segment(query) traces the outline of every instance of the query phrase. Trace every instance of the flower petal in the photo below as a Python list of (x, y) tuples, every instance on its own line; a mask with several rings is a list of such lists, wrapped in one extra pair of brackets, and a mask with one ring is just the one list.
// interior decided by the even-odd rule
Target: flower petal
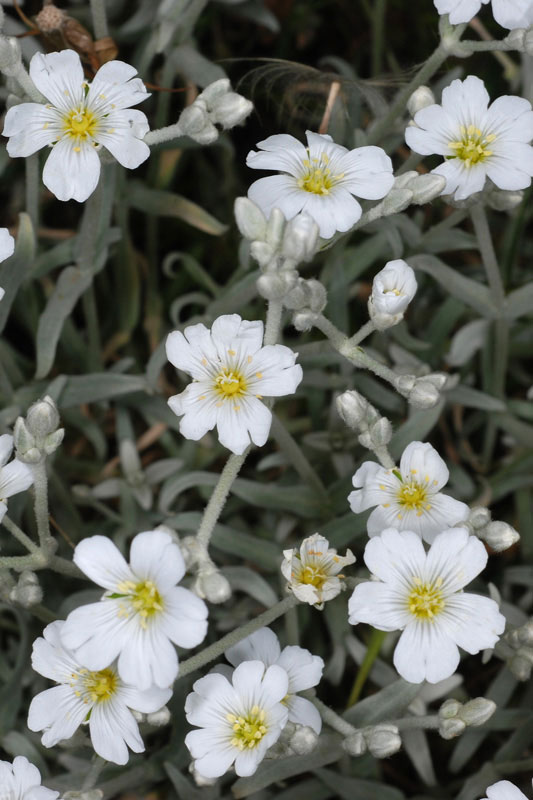
[(268, 628), (261, 628), (225, 651), (224, 655), (229, 662), (235, 667), (244, 661), (257, 660), (262, 662), (266, 666), (276, 663), (280, 655), (280, 646), (278, 638), (274, 632)]
[(0, 496), (3, 498), (8, 498), (20, 492), (27, 490), (33, 483), (33, 476), (31, 471), (28, 466), (17, 459), (13, 459), (10, 463), (0, 469)]
[(308, 193), (299, 188), (295, 179), (286, 175), (275, 175), (262, 178), (252, 183), (248, 190), (248, 198), (259, 207), (268, 219), (273, 208), (279, 208), (287, 220), (291, 219), (303, 209)]
[(282, 651), (275, 663), (287, 672), (289, 682), (288, 686), (288, 690), (290, 694), (305, 690), (315, 686), (320, 682), (324, 667), (324, 662), (322, 658), (312, 654), (307, 650), (298, 646), (287, 646)]
[(178, 544), (174, 542), (169, 534), (163, 531), (154, 530), (137, 534), (132, 541), (130, 552), (130, 568), (138, 579), (149, 580), (155, 584), (159, 592), (163, 592), (168, 589), (175, 586), (183, 577), (185, 573), (185, 565), (181, 551)]
[(207, 632), (207, 622), (208, 610), (204, 601), (188, 590), (182, 587), (176, 587), (168, 590), (164, 597), (164, 611), (161, 618), (161, 631), (180, 647), (189, 648), (195, 647), (203, 641)]
[(308, 700), (293, 694), (287, 699), (288, 715), (289, 721), (299, 725), (307, 726), (314, 730), (317, 735), (320, 734), (322, 726), (322, 718), (317, 708)]
[(59, 140), (52, 149), (43, 170), (43, 183), (59, 200), (66, 201), (72, 199), (82, 203), (90, 196), (97, 186), (100, 175), (100, 159), (93, 145), (80, 141), (76, 148), (70, 139)]
[(371, 625), (379, 630), (386, 631), (402, 630), (412, 619), (407, 609), (406, 594), (395, 591), (383, 583), (369, 581), (357, 585), (348, 603), (349, 619), (350, 624), (366, 623)]
[(66, 49), (59, 52), (54, 52), (47, 54), (36, 53), (31, 59), (29, 71), (31, 79), (41, 93), (58, 109), (68, 111), (82, 101), (84, 94), (84, 76), (80, 58), (74, 50)]
[(73, 689), (66, 685), (60, 685), (44, 691), (34, 697), (29, 708), (27, 724), (29, 729), (33, 731), (44, 731), (42, 738), (43, 746), (52, 747), (62, 740), (70, 739), (87, 715), (89, 708), (74, 693)]
[(128, 746), (135, 752), (144, 752), (144, 744), (140, 735), (137, 723), (129, 710), (117, 699), (112, 698), (105, 703), (98, 703), (93, 707), (89, 722), (91, 740), (96, 753), (106, 760), (121, 765), (126, 764), (129, 759)]
[(83, 540), (76, 546), (73, 559), (75, 563), (83, 573), (99, 586), (109, 590), (116, 590), (120, 583), (134, 580), (134, 576), (128, 564), (114, 543), (105, 536), (96, 535)]
[(412, 577), (423, 574), (426, 558), (424, 547), (418, 535), (409, 531), (398, 532), (394, 529), (388, 529), (383, 531), (381, 535), (371, 539), (366, 546), (364, 556), (364, 561), (371, 572), (393, 588), (400, 588), (410, 587)]
[(11, 137), (6, 145), (9, 156), (14, 157), (26, 157), (36, 152), (42, 148), (50, 144), (58, 138), (57, 124), (58, 116), (54, 111), (36, 103), (23, 103), (12, 107), (8, 110), (5, 118), (3, 135)]
[(393, 658), (393, 662), (399, 674), (406, 680), (413, 683), (421, 683), (424, 679), (431, 683), (436, 683), (452, 675), (456, 670), (460, 660), (459, 652), (456, 644), (447, 635), (439, 623), (440, 618), (434, 621), (419, 621), (411, 622), (404, 630), (396, 647)]
[(447, 599), (444, 610), (439, 616), (439, 621), (445, 629), (449, 637), (470, 654), (476, 654), (482, 650), (494, 647), (500, 636), (504, 631), (506, 622), (504, 616), (499, 612), (497, 603), (493, 599), (470, 593), (458, 593)]

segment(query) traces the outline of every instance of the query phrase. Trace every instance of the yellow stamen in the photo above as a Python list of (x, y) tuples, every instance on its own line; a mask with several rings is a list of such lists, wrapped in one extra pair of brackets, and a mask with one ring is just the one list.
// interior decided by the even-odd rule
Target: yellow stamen
[(489, 145), (497, 138), (495, 134), (485, 134), (478, 128), (473, 125), (469, 125), (468, 127), (460, 126), (460, 138), (456, 141), (452, 141), (448, 142), (448, 147), (452, 150), (454, 154), (446, 158), (458, 158), (462, 160), (467, 168), (484, 161), (493, 154), (493, 150), (489, 149)]
[(434, 617), (443, 610), (445, 603), (441, 587), (444, 580), (440, 577), (432, 583), (422, 582), (420, 578), (413, 578), (413, 587), (407, 598), (407, 605), (410, 612), (419, 619), (428, 620), (433, 621)]
[(233, 735), (231, 739), (231, 745), (242, 751), (255, 748), (267, 732), (268, 728), (265, 724), (266, 713), (255, 704), (245, 716), (238, 716), (231, 714), (227, 714), (226, 718), (232, 727)]

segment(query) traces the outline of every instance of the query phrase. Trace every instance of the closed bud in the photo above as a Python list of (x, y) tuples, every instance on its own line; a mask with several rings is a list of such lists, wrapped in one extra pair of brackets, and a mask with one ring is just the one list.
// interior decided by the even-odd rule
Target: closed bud
[(432, 384), (438, 389), (440, 390), (446, 386), (451, 379), (455, 378), (455, 375), (450, 375), (446, 373), (440, 373), (431, 373), (427, 375), (420, 379), (426, 382), (430, 382)]
[(477, 534), (496, 552), (502, 552), (516, 544), (520, 539), (520, 535), (512, 526), (505, 522), (499, 521), (492, 521), (482, 530)]
[(318, 741), (318, 735), (310, 726), (297, 726), (296, 730), (291, 737), (289, 741), (290, 749), (297, 755), (305, 755), (311, 753), (316, 748)]
[(196, 594), (203, 599), (215, 604), (219, 604), (225, 602), (231, 597), (232, 593), (231, 587), (228, 580), (222, 575), (214, 565), (210, 565), (200, 569), (195, 583), (193, 588)]
[(415, 170), (410, 170), (397, 176), (395, 176), (393, 185), (395, 189), (406, 188), (414, 178), (415, 178), (420, 174)]
[(146, 714), (143, 713), (133, 709), (131, 709), (131, 712), (136, 722), (140, 724), (145, 722), (146, 720)]
[(404, 396), (408, 396), (414, 387), (417, 379), (414, 375), (403, 374), (403, 375), (398, 375), (394, 382), (394, 385), (398, 392)]
[(439, 402), (440, 394), (435, 385), (431, 381), (424, 379), (417, 379), (413, 388), (408, 396), (408, 402), (417, 409), (426, 409), (433, 408)]
[(309, 310), (302, 310), (294, 313), (292, 317), (292, 324), (299, 332), (307, 332), (311, 330), (317, 317), (315, 313)]
[(343, 749), (349, 754), (356, 757), (364, 754), (367, 750), (366, 740), (363, 732), (356, 732), (343, 740), (342, 745)]
[(478, 697), (466, 703), (458, 714), (459, 718), (468, 726), (478, 726), (482, 725), (490, 719), (494, 713), (497, 706), (492, 700), (482, 697)]
[(411, 181), (408, 188), (413, 192), (412, 202), (417, 205), (422, 205), (430, 202), (441, 195), (446, 185), (446, 179), (441, 175), (428, 173), (428, 174), (419, 175)]
[(316, 251), (319, 230), (317, 224), (311, 216), (304, 212), (298, 214), (287, 223), (285, 230), (281, 247), (281, 253), (283, 257), (291, 259), (298, 263), (311, 260)]
[(219, 134), (217, 129), (211, 121), (204, 103), (197, 98), (193, 103), (182, 111), (179, 118), (179, 126), (182, 133), (188, 136), (200, 144), (210, 144), (217, 140)]
[(410, 97), (407, 103), (407, 108), (411, 116), (414, 117), (417, 112), (431, 105), (435, 104), (435, 98), (433, 93), (429, 87), (422, 85), (416, 89)]
[(256, 284), (258, 292), (262, 297), (268, 300), (281, 299), (287, 295), (295, 286), (298, 280), (298, 275), (294, 270), (281, 272), (264, 274), (259, 277)]
[(382, 416), (371, 428), (369, 432), (374, 447), (381, 447), (387, 445), (390, 441), (392, 437), (392, 426), (389, 420)]
[(360, 430), (362, 426), (366, 427), (367, 418), (370, 405), (366, 399), (355, 390), (348, 390), (336, 397), (336, 405), (339, 415), (348, 427), (354, 430)]
[(511, 30), (509, 34), (505, 37), (504, 41), (512, 50), (516, 50), (520, 52), (525, 52), (526, 48), (526, 43), (525, 41), (527, 33), (527, 30), (523, 28), (516, 28), (518, 29)]
[(205, 88), (203, 90), (197, 99), (201, 99), (205, 103), (207, 108), (212, 109), (218, 101), (224, 97), (227, 93), (231, 91), (231, 81), (227, 78), (221, 78), (211, 83)]
[(368, 305), (369, 314), (375, 325), (380, 331), (397, 323), (403, 318), (403, 314), (416, 293), (417, 285), (413, 269), (402, 259), (397, 259), (388, 262), (383, 269), (378, 272), (373, 279), (372, 290)]
[(262, 241), (266, 234), (266, 219), (262, 211), (250, 200), (246, 197), (240, 197), (235, 200), (234, 208), (234, 212), (238, 228), (242, 235), (247, 239), (251, 241), (257, 240)]
[(518, 635), (520, 642), (524, 645), (529, 646), (533, 646), (533, 619), (529, 619), (525, 624), (515, 631)]
[(463, 733), (466, 728), (466, 725), (463, 720), (456, 717), (455, 718), (442, 720), (439, 726), (439, 733), (441, 737), (447, 740), (455, 738)]
[(179, 542), (180, 549), (187, 569), (189, 571), (198, 563), (202, 561), (208, 560), (205, 549), (201, 544), (199, 544), (195, 536), (187, 536)]
[(37, 464), (43, 459), (43, 455), (40, 450), (35, 447), (28, 450), (23, 454), (22, 454), (17, 451), (17, 458), (21, 461), (26, 464)]
[(215, 102), (210, 114), (210, 118), (213, 123), (221, 125), (225, 129), (230, 129), (243, 122), (253, 110), (253, 103), (237, 93), (233, 92), (229, 92)]
[(453, 719), (458, 715), (464, 705), (458, 701), (451, 698), (444, 701), (439, 710), (438, 714), (441, 719)]
[(36, 574), (25, 569), (20, 575), (17, 584), (10, 592), (10, 600), (25, 608), (30, 608), (35, 605), (41, 603), (43, 598), (43, 592)]
[(382, 211), (382, 216), (388, 216), (402, 211), (409, 206), (412, 201), (413, 193), (410, 189), (404, 188), (397, 189), (393, 187), (393, 188), (381, 203)]
[(146, 716), (146, 722), (150, 725), (154, 727), (162, 727), (168, 724), (170, 720), (171, 716), (169, 709), (165, 706), (155, 712), (149, 713)]
[(7, 37), (0, 35), (0, 71), (7, 76), (15, 75), (21, 64), (21, 52), (20, 45), (17, 39), (13, 37)]
[(368, 749), (375, 758), (387, 758), (400, 750), (402, 743), (398, 728), (391, 724), (383, 724), (372, 727), (365, 735)]
[(310, 292), (310, 303), (309, 303), (311, 310), (317, 313), (321, 313), (327, 304), (327, 291), (321, 282), (315, 279), (309, 279), (307, 282), (308, 288)]
[(311, 297), (311, 293), (306, 280), (302, 278), (298, 278), (297, 284), (283, 299), (283, 305), (290, 310), (300, 310), (310, 306)]
[(491, 520), (491, 513), (487, 507), (475, 507), (470, 510), (467, 522), (468, 526), (472, 528), (475, 531), (484, 528)]
[(531, 659), (527, 658), (522, 655), (517, 653), (508, 661), (508, 666), (513, 675), (520, 681), (526, 681), (530, 678), (533, 665)]
[(515, 191), (508, 191), (495, 189), (487, 194), (487, 204), (496, 211), (511, 211), (520, 205), (524, 198), (524, 191), (519, 190)]
[(282, 211), (278, 208), (273, 208), (268, 219), (266, 233), (265, 241), (270, 245), (277, 250), (281, 245), (286, 223), (285, 217)]

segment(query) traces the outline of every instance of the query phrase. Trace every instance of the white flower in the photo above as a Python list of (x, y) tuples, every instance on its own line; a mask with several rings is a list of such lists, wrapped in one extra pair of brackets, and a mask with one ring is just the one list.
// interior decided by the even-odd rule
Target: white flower
[(41, 786), (41, 776), (39, 770), (23, 756), (17, 756), (12, 763), (5, 761), (0, 761), (0, 800), (56, 800), (60, 793)]
[(44, 691), (33, 698), (29, 708), (28, 727), (33, 731), (43, 731), (42, 742), (45, 747), (52, 747), (62, 740), (69, 739), (81, 724), (88, 721), (90, 736), (95, 752), (106, 760), (119, 764), (126, 764), (128, 760), (128, 747), (135, 753), (143, 752), (145, 748), (135, 719), (130, 710), (145, 713), (155, 712), (162, 708), (172, 695), (172, 690), (151, 687), (143, 691), (124, 683), (118, 675), (116, 663), (98, 671), (90, 671), (81, 665), (72, 652), (62, 645), (61, 634), (66, 622), (56, 621), (47, 626), (43, 633), (44, 638), (39, 638), (33, 643), (32, 666), (35, 671), (60, 685)]
[(263, 346), (263, 323), (259, 321), (243, 321), (238, 314), (220, 316), (214, 321), (210, 330), (200, 323), (172, 333), (167, 337), (166, 350), (168, 359), (175, 367), (190, 374), (194, 381), (181, 393), (169, 398), (169, 406), (176, 415), (184, 415), (180, 423), (180, 431), (187, 439), (198, 440), (216, 426), (220, 442), (234, 453), (241, 454), (251, 442), (259, 446), (264, 445), (269, 435), (272, 413), (261, 400), (264, 396), (271, 397), (294, 393), (302, 378), (302, 367), (294, 364), (297, 354), (282, 345)]
[(194, 768), (203, 778), (221, 777), (235, 762), (235, 770), (238, 776), (248, 776), (253, 774), (269, 749), (277, 740), (288, 719), (288, 709), (282, 702), (288, 691), (288, 677), (285, 670), (275, 665), (266, 668), (263, 662), (253, 660), (242, 663), (234, 670), (230, 680), (220, 673), (211, 673), (195, 682), (192, 693), (188, 695), (185, 705), (187, 720), (201, 729), (186, 734), (185, 743), (195, 760)]
[(283, 702), (288, 707), (288, 720), (299, 725), (311, 727), (318, 735), (321, 731), (322, 723), (320, 714), (314, 705), (307, 699), (297, 696), (297, 692), (316, 686), (321, 679), (324, 666), (323, 659), (298, 646), (288, 646), (281, 650), (278, 638), (272, 630), (263, 627), (237, 644), (225, 651), (225, 657), (235, 667), (245, 661), (258, 660), (268, 667), (274, 664), (284, 669), (288, 676), (288, 690)]
[(395, 316), (403, 314), (416, 293), (417, 285), (413, 269), (402, 259), (387, 262), (384, 268), (376, 274), (373, 280), (372, 292), (369, 304), (370, 311), (385, 316)]
[(512, 783), (506, 780), (502, 780), (495, 783), (488, 787), (487, 786), (486, 793), (487, 797), (482, 800), (528, 800), (525, 794)]
[(13, 495), (26, 490), (33, 484), (33, 477), (30, 469), (15, 457), (10, 463), (7, 463), (12, 452), (13, 448), (13, 436), (6, 434), (0, 435), (0, 523), (7, 511), (7, 499)]
[(246, 164), (253, 169), (281, 171), (280, 175), (261, 178), (250, 186), (248, 196), (268, 217), (273, 208), (279, 208), (288, 221), (303, 210), (312, 217), (319, 227), (320, 236), (327, 239), (332, 237), (336, 231), (347, 231), (361, 218), (362, 208), (353, 195), (367, 199), (381, 199), (389, 192), (394, 182), (392, 162), (381, 148), (371, 145), (350, 150), (333, 142), (331, 136), (306, 131), (307, 147), (291, 135), (283, 134), (271, 136), (256, 145), (263, 152), (249, 151)]
[(514, 96), (501, 96), (489, 106), (490, 98), (481, 79), (469, 75), (464, 81), (455, 80), (442, 92), (442, 105), (433, 104), (417, 112), (411, 125), (407, 127), (405, 135), (406, 141), (413, 151), (422, 155), (439, 154), (445, 157), (445, 162), (431, 172), (445, 176), (447, 183), (442, 194), (454, 194), (456, 200), (462, 200), (483, 189), (487, 176), (499, 189), (510, 190), (524, 189), (530, 185), (533, 174), (533, 149), (529, 143), (533, 138), (533, 112), (530, 104), (526, 99)]
[(399, 467), (387, 469), (372, 461), (364, 462), (352, 478), (355, 490), (347, 497), (353, 512), (359, 513), (375, 506), (367, 522), (368, 536), (376, 536), (386, 528), (414, 531), (429, 544), (443, 530), (467, 519), (470, 510), (466, 504), (439, 492), (448, 482), (449, 472), (443, 460), (430, 444), (415, 441), (410, 443), (402, 454)]
[(385, 631), (403, 630), (392, 659), (398, 672), (406, 680), (416, 683), (426, 680), (431, 683), (440, 682), (454, 673), (460, 661), (458, 646), (472, 654), (494, 646), (505, 629), (505, 620), (494, 600), (479, 595), (462, 593), (462, 589), (483, 570), (487, 562), (487, 553), (482, 543), (463, 528), (454, 528), (442, 532), (435, 540), (427, 554), (418, 535), (410, 531), (385, 530), (380, 536), (370, 540), (365, 548), (364, 561), (371, 572), (378, 579), (358, 584), (349, 601), (349, 623), (354, 624), (363, 622)]
[(125, 167), (134, 169), (148, 158), (150, 151), (148, 145), (142, 141), (149, 129), (145, 113), (129, 108), (149, 97), (142, 80), (132, 78), (137, 73), (135, 68), (121, 61), (111, 61), (101, 66), (90, 85), (86, 82), (79, 55), (71, 49), (47, 54), (35, 53), (30, 64), (30, 76), (39, 91), (49, 100), (48, 104), (24, 103), (11, 107), (6, 114), (3, 134), (11, 138), (6, 146), (11, 157), (26, 157), (47, 146), (53, 147), (43, 170), (43, 183), (60, 200), (85, 201), (97, 186), (100, 173), (100, 159), (97, 151), (102, 145)]
[[(529, 0), (492, 0), (492, 9), (494, 18), (501, 26), (509, 29), (528, 28), (533, 22), (533, 3)], [(450, 23), (455, 25), (468, 22), (480, 11), (482, 4), (487, 4), (490, 0), (433, 0), (439, 14), (448, 14)]]
[(107, 590), (99, 603), (84, 605), (70, 613), (61, 632), (63, 645), (73, 651), (78, 662), (93, 671), (106, 669), (118, 656), (118, 673), (123, 681), (140, 689), (147, 689), (153, 685), (164, 688), (172, 684), (178, 673), (178, 658), (172, 642), (184, 648), (193, 648), (203, 641), (207, 630), (207, 608), (204, 602), (190, 591), (176, 585), (185, 574), (185, 564), (179, 547), (166, 532), (150, 531), (137, 534), (131, 542), (129, 566), (112, 541), (102, 536), (93, 536), (77, 544), (73, 561), (93, 581)]
[(0, 228), (0, 262), (8, 258), (13, 254), (15, 245), (15, 241), (13, 237), (9, 232), (7, 228)]
[(336, 550), (330, 547), (327, 539), (317, 533), (304, 539), (299, 550), (291, 549), (283, 551), (284, 559), (281, 566), (282, 573), (288, 582), (287, 589), (291, 590), (299, 600), (311, 604), (321, 609), (325, 602), (337, 596), (344, 587), (343, 575), (339, 574), (344, 567), (355, 562), (355, 558), (349, 548), (344, 557), (338, 555)]

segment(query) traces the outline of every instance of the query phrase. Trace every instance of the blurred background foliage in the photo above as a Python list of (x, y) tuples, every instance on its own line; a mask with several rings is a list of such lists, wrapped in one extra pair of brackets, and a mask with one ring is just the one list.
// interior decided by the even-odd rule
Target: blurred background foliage
[[(123, 549), (133, 534), (165, 522), (186, 535), (194, 532), (227, 455), (210, 434), (199, 444), (183, 439), (165, 400), (188, 383), (165, 363), (164, 338), (171, 329), (234, 311), (249, 319), (264, 318), (264, 302), (255, 291), (256, 267), (233, 222), (233, 203), (259, 175), (245, 167), (246, 153), (270, 133), (318, 130), (333, 80), (342, 84), (328, 132), (348, 148), (365, 142), (361, 133), (438, 44), (437, 16), (431, 0), (160, 0), (108, 0), (110, 27), (120, 58), (135, 65), (153, 93), (143, 107), (154, 129), (172, 123), (202, 87), (225, 74), (257, 106), (244, 127), (221, 135), (213, 147), (201, 147), (185, 138), (156, 147), (149, 161), (132, 174), (106, 164), (99, 202), (100, 228), (90, 241), (79, 228), (83, 207), (58, 202), (40, 185), (40, 217), (35, 230), (25, 212), (25, 164), (0, 150), (2, 220), (19, 237), (14, 257), (0, 266), (0, 285), (11, 287), (0, 312), (0, 433), (8, 430), (34, 399), (47, 393), (57, 401), (68, 435), (50, 466), (51, 511), (61, 554), (69, 558), (76, 541), (99, 532), (111, 536)], [(496, 391), (492, 335), (482, 305), (465, 298), (456, 274), (483, 283), (484, 275), (467, 211), (438, 202), (381, 220), (331, 246), (304, 268), (303, 277), (318, 277), (328, 288), (327, 316), (350, 334), (367, 320), (366, 303), (374, 274), (390, 259), (430, 255), (440, 260), (417, 274), (419, 289), (404, 323), (369, 340), (370, 352), (409, 373), (422, 368), (457, 372), (460, 381), (433, 410), (412, 412), (393, 390), (369, 374), (357, 372), (314, 333), (299, 336), (287, 320), (283, 342), (299, 351), (305, 378), (296, 396), (278, 403), (272, 439), (262, 450), (253, 450), (233, 490), (213, 539), (213, 554), (236, 591), (224, 607), (211, 606), (210, 641), (275, 603), (282, 589), (279, 566), (282, 549), (319, 529), (336, 548), (352, 547), (360, 561), (366, 537), (366, 517), (351, 514), (346, 499), (356, 467), (369, 456), (335, 414), (334, 393), (355, 387), (397, 426), (391, 452), (397, 459), (410, 440), (430, 440), (446, 459), (451, 471), (450, 491), (462, 500), (491, 506), (494, 518), (507, 520), (521, 532), (521, 545), (491, 560), (487, 572), (521, 623), (533, 604), (533, 405), (528, 397), (533, 349), (531, 199), (529, 190), (513, 212), (491, 212), (491, 227), (507, 291), (516, 291), (504, 391)], [(491, 764), (527, 757), (533, 740), (532, 686), (521, 687), (498, 659), (481, 669), (478, 657), (463, 661), (464, 683), (452, 692), (459, 698), (486, 695), (503, 707), (485, 728), (449, 742), (422, 733), (387, 761), (341, 758), (327, 738), (312, 767), (295, 764), (284, 773), (281, 762), (234, 787), (235, 797), (324, 800), (331, 797), (394, 800), (405, 796), (478, 798), (490, 781)], [(28, 648), (43, 626), (27, 612), (4, 608), (0, 613), (0, 737), (5, 752), (27, 754), (58, 788), (73, 788), (73, 777), (87, 770), (88, 748), (45, 751), (24, 726), (27, 701), (44, 683), (29, 669)], [(176, 683), (172, 727), (150, 734), (148, 759), (133, 755), (127, 772), (109, 766), (104, 773), (106, 798), (142, 786), (162, 797), (196, 800), (230, 796), (230, 775), (216, 788), (196, 788), (188, 777), (183, 700), (194, 678)], [(348, 626), (345, 594), (319, 612), (301, 607), (276, 627), (281, 636), (323, 656), (328, 667), (318, 694), (335, 708), (343, 710), (371, 631)], [(484, 78), (492, 95), (531, 92), (533, 60), (512, 53), (503, 64), (488, 53), (464, 61), (450, 58), (435, 80), (436, 92), (453, 78), (472, 73)], [(390, 666), (391, 640), (375, 664), (360, 696), (378, 699), (353, 718), (357, 725), (402, 715), (420, 691), (399, 681)], [(60, 617), (99, 593), (72, 580), (45, 574), (45, 605)], [(399, 169), (409, 156), (399, 124), (382, 142)], [(66, 267), (86, 261), (90, 278), (82, 296), (68, 287)], [(30, 533), (34, 525), (26, 497), (10, 500), (12, 516)], [(90, 5), (73, 1), (58, 4), (91, 30)], [(292, 436), (315, 469), (319, 484), (306, 474), (291, 447)], [(30, 20), (41, 8), (39, 0), (26, 0), (23, 9)], [(39, 36), (22, 40), (29, 55), (36, 42), (46, 49), (46, 40)], [(19, 553), (3, 531), (2, 554)], [(482, 21), (495, 37), (502, 33), (486, 13)], [(12, 9), (8, 10), (14, 33), (24, 28)], [(379, 692), (395, 686), (392, 704)], [(452, 278), (439, 267), (443, 261), (455, 270)]]

